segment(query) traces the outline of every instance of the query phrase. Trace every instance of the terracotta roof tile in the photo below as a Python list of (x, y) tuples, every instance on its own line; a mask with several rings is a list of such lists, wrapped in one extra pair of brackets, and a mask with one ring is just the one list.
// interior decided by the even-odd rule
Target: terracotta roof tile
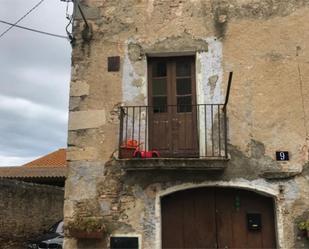
[(66, 177), (67, 175), (66, 153), (66, 149), (60, 149), (56, 151), (44, 156), (37, 159), (21, 166), (13, 167), (0, 167), (0, 178), (30, 178), (45, 177), (43, 178), (50, 177)]
[(66, 159), (66, 149), (60, 149), (56, 151), (39, 158), (26, 164), (22, 165), (22, 167), (53, 167), (51, 168), (58, 167), (65, 167), (67, 166)]
[(50, 177), (48, 178), (59, 177), (66, 177), (67, 175), (67, 168), (63, 167), (64, 168), (58, 167), (53, 168), (49, 167), (48, 168), (44, 167), (42, 168), (36, 167), (31, 168), (29, 167), (0, 167), (0, 178), (35, 178), (40, 177), (38, 178), (44, 177), (42, 178)]

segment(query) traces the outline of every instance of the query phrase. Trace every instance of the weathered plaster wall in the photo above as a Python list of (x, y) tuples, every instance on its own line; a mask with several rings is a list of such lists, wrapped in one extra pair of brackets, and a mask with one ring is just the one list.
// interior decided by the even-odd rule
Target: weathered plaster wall
[[(186, 186), (208, 185), (245, 186), (249, 188), (253, 182), (256, 189), (263, 192), (264, 188), (273, 190), (266, 192), (275, 196), (279, 215), (278, 238), (283, 248), (304, 247), (301, 240), (297, 240), (296, 220), (305, 214), (308, 204), (308, 178), (309, 86), (308, 47), (306, 43), (309, 39), (309, 0), (280, 1), (230, 0), (192, 0), (188, 1), (170, 0), (142, 0), (112, 1), (86, 0), (81, 3), (93, 33), (88, 35), (81, 19), (77, 16), (74, 26), (76, 41), (73, 49), (68, 150), (70, 172), (66, 185), (66, 199), (65, 216), (67, 220), (79, 215), (104, 216), (110, 233), (141, 234), (144, 248), (156, 248), (158, 238), (156, 201), (161, 191)], [(228, 72), (234, 71), (234, 78), (228, 108), (228, 131), (230, 160), (223, 174), (175, 173), (157, 172), (152, 174), (136, 173), (126, 174), (119, 169), (114, 158), (117, 149), (119, 124), (117, 107), (121, 105), (147, 105), (147, 56), (196, 54), (197, 99), (201, 103), (220, 103), (224, 101)], [(91, 244), (71, 238), (66, 238), (66, 248), (92, 248), (106, 246), (107, 239)], [(121, 68), (120, 72), (107, 72), (107, 60), (108, 56), (121, 56)], [(290, 162), (278, 163), (273, 159), (276, 150), (286, 150), (290, 152)], [(282, 194), (278, 192), (279, 186), (284, 190)]]
[[(160, 208), (159, 201), (161, 196), (177, 191), (189, 188), (212, 186), (245, 188), (266, 195), (273, 196), (276, 204), (277, 232), (278, 246), (281, 248), (295, 248), (296, 242), (299, 249), (307, 247), (306, 241), (302, 239), (295, 239), (298, 233), (296, 226), (297, 224), (296, 219), (302, 215), (307, 206), (309, 193), (309, 189), (301, 187), (308, 184), (309, 176), (305, 174), (294, 179), (282, 180), (268, 180), (262, 179), (257, 175), (247, 179), (248, 172), (239, 173), (237, 177), (231, 175), (227, 172), (223, 174), (197, 173), (188, 171), (184, 174), (183, 172), (142, 172), (124, 173), (114, 160), (105, 165), (105, 173), (103, 178), (94, 185), (88, 189), (84, 189), (84, 194), (96, 187), (96, 197), (94, 200), (91, 194), (86, 198), (75, 203), (75, 212), (82, 214), (86, 211), (92, 210), (92, 212), (103, 212), (106, 226), (108, 231), (112, 234), (136, 234), (142, 236), (142, 248), (160, 248)], [(90, 248), (85, 245), (83, 241), (66, 240), (73, 247)], [(96, 246), (105, 248), (108, 244), (108, 236)], [(88, 167), (95, 167), (98, 165), (87, 164)], [(237, 165), (229, 165), (230, 168)]]
[[(298, 171), (308, 158), (306, 136), (309, 130), (307, 100), (308, 87), (306, 83), (307, 74), (305, 41), (308, 37), (305, 21), (307, 17), (306, 10), (300, 7), (307, 6), (307, 1), (280, 2), (258, 1), (141, 1), (137, 2), (85, 1), (85, 8), (93, 28), (92, 40), (88, 42), (80, 39), (83, 22), (75, 22), (75, 31), (77, 40), (73, 54), (73, 64), (70, 105), (69, 140), (69, 158), (74, 160), (76, 148), (86, 150), (84, 159), (91, 160), (107, 158), (111, 152), (117, 148), (115, 139), (107, 139), (105, 131), (109, 130), (111, 138), (117, 133), (117, 108), (120, 104), (131, 105), (147, 105), (147, 65), (146, 56), (157, 54), (195, 52), (197, 59), (198, 102), (203, 103), (223, 103), (228, 71), (235, 71), (229, 109), (230, 124), (229, 128), (230, 142), (249, 154), (248, 148), (252, 139), (266, 144), (266, 153), (273, 158), (274, 150), (290, 150), (292, 155), (290, 167)], [(120, 55), (122, 67), (120, 72), (106, 73), (107, 56)], [(98, 149), (105, 140), (109, 140), (111, 150)], [(87, 139), (91, 129), (100, 130), (93, 140)], [(219, 23), (226, 26), (222, 35), (217, 35)]]

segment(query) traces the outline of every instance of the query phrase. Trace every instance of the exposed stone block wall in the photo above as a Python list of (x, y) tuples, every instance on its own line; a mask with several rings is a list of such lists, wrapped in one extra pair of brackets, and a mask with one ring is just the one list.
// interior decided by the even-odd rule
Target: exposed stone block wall
[(25, 248), (24, 242), (31, 237), (39, 235), (45, 230), (45, 231), (52, 225), (63, 218), (63, 208), (64, 192), (62, 188), (51, 186), (41, 185), (12, 180), (8, 180), (0, 179), (0, 248), (7, 248), (14, 249)]

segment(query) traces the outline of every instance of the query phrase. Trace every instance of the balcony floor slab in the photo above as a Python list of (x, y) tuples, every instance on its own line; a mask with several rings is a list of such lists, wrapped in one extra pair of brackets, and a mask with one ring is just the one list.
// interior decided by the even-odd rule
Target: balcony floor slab
[(125, 171), (137, 171), (160, 170), (187, 170), (194, 171), (192, 170), (203, 171), (223, 171), (227, 167), (227, 163), (230, 159), (222, 158), (219, 159), (207, 158), (157, 158), (137, 159), (118, 159), (117, 161), (120, 165)]

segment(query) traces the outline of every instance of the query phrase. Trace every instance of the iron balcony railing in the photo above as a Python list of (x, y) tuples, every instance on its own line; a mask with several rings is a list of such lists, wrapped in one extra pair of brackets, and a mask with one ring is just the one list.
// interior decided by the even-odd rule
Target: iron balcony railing
[(198, 104), (196, 105), (138, 106), (124, 106), (120, 107), (119, 153), (119, 158), (144, 157), (179, 158), (198, 158), (223, 159), (228, 157), (227, 144), (227, 124), (226, 105), (222, 104)]

